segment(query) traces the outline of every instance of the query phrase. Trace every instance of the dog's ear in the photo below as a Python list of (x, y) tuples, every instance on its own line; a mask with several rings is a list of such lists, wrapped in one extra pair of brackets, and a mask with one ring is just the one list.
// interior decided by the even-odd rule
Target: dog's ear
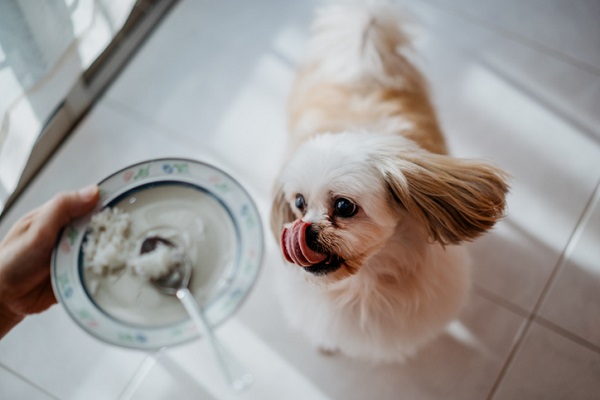
[(275, 184), (273, 192), (273, 199), (270, 216), (270, 224), (272, 232), (278, 242), (284, 225), (294, 221), (295, 217), (284, 194), (283, 188), (283, 184), (278, 180)]
[(501, 170), (483, 162), (456, 158), (426, 152), (416, 151), (396, 158), (383, 169), (384, 179), (395, 200), (401, 204), (409, 213), (425, 224), (432, 239), (443, 244), (457, 244), (463, 241), (473, 239), (492, 228), (497, 221), (503, 217), (505, 209), (505, 198), (508, 191), (507, 174)]

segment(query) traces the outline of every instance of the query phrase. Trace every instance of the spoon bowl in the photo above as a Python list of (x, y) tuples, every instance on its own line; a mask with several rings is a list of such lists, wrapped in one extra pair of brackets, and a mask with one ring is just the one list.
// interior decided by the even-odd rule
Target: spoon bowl
[[(189, 288), (193, 270), (191, 263), (188, 257), (183, 257), (183, 263), (180, 259), (174, 260), (171, 264), (167, 266), (166, 272), (155, 278), (151, 278), (150, 282), (161, 292), (168, 295), (176, 295), (178, 290), (182, 288)], [(176, 245), (168, 239), (157, 235), (153, 235), (145, 238), (140, 247), (140, 254), (146, 254), (155, 250), (159, 244), (163, 244), (171, 248), (176, 248)]]

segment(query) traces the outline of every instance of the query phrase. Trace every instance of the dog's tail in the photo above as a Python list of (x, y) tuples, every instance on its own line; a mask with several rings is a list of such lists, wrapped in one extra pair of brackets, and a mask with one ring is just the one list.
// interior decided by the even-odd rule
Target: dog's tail
[(319, 72), (334, 80), (345, 83), (364, 80), (364, 78), (372, 78), (391, 86), (406, 85), (406, 77), (417, 73), (401, 52), (411, 47), (408, 34), (400, 26), (406, 19), (396, 6), (385, 4), (358, 4), (346, 1), (342, 3), (338, 2), (325, 6), (317, 10), (317, 15), (312, 27), (312, 35), (309, 45), (309, 64), (317, 68)]

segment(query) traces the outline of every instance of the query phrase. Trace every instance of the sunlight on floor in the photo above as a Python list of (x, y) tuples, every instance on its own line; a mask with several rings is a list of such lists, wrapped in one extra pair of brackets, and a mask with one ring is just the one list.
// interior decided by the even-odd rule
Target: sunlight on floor
[[(291, 400), (331, 400), (293, 366), (243, 324), (234, 318), (224, 323), (216, 332), (222, 342), (238, 359), (245, 368), (253, 375), (254, 381), (250, 388), (239, 394), (233, 392), (226, 384), (217, 367), (211, 350), (203, 340), (176, 348), (158, 355), (157, 363), (170, 374), (148, 375), (147, 381), (159, 380), (152, 385), (152, 392), (163, 390), (170, 391), (169, 386), (181, 384), (187, 385), (187, 393), (205, 392), (216, 399), (247, 399), (278, 400), (283, 398)], [(180, 378), (188, 375), (187, 379)]]

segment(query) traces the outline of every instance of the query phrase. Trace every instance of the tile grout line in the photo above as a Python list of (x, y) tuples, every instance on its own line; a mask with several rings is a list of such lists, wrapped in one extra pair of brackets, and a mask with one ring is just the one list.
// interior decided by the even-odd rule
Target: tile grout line
[(101, 100), (98, 104), (103, 105), (113, 111), (144, 125), (150, 125), (161, 133), (162, 133), (184, 137), (179, 131), (163, 124), (152, 117), (143, 113), (118, 99), (115, 98), (107, 94)]
[(4, 364), (0, 363), (0, 369), (4, 369), (5, 370), (12, 375), (16, 377), (49, 397), (56, 400), (60, 400), (60, 399), (37, 384), (31, 381), (16, 371)]
[(600, 353), (600, 346), (597, 345), (575, 334), (547, 319), (540, 316), (535, 316), (535, 322), (551, 331), (572, 341), (596, 353)]
[(159, 356), (164, 350), (163, 348), (148, 354), (121, 393), (118, 397), (119, 400), (129, 400), (133, 396), (135, 392), (139, 387), (142, 382), (156, 363)]
[[(144, 125), (150, 125), (160, 133), (162, 134), (173, 135), (187, 143), (198, 144), (192, 139), (181, 132), (176, 128), (170, 127), (139, 110), (123, 102), (109, 93), (107, 93), (98, 100), (97, 104), (102, 105), (119, 114)], [(294, 69), (298, 66), (290, 59), (275, 49), (270, 49), (269, 52), (282, 63), (287, 67)]]
[(99, 104), (100, 104), (107, 108), (136, 123), (151, 127), (154, 130), (161, 135), (166, 135), (180, 141), (187, 145), (198, 145), (198, 142), (176, 129), (162, 123), (147, 115), (124, 103), (120, 100), (106, 95)]
[(442, 5), (435, 1), (425, 0), (426, 3), (439, 10), (454, 14), (456, 16), (472, 23), (487, 30), (495, 33), (506, 39), (516, 42), (544, 53), (554, 58), (569, 64), (574, 67), (600, 77), (600, 68), (596, 67), (567, 54), (563, 53), (535, 40), (506, 28), (465, 11), (459, 9), (455, 7)]
[(480, 58), (478, 61), (486, 68), (493, 72), (498, 77), (511, 86), (511, 88), (530, 98), (547, 111), (556, 116), (562, 121), (569, 125), (579, 133), (585, 135), (586, 138), (591, 140), (600, 145), (600, 139), (599, 139), (595, 128), (589, 125), (586, 121), (580, 122), (578, 121), (567, 112), (562, 110), (550, 101), (545, 99), (528, 88), (522, 85), (488, 61)]
[(531, 320), (529, 316), (525, 321), (519, 328), (518, 332), (517, 332), (513, 341), (512, 347), (491, 389), (486, 399), (488, 400), (492, 400), (495, 395), (507, 372), (509, 367), (512, 363), (516, 355), (517, 351), (521, 346), (528, 331), (531, 324)]
[(477, 284), (473, 284), (473, 293), (474, 293), (503, 308), (507, 310), (524, 318), (528, 318), (529, 312), (523, 308), (514, 304), (500, 296)]
[(539, 322), (541, 321), (545, 327), (560, 335), (581, 345), (583, 339), (573, 340), (573, 334), (568, 335), (564, 335), (560, 332), (568, 332), (561, 328), (559, 329), (553, 329), (549, 326), (555, 326), (554, 324), (544, 323), (546, 320), (537, 315), (550, 291), (554, 284), (559, 272), (563, 270), (569, 257), (587, 225), (594, 209), (594, 205), (600, 201), (600, 179), (596, 185), (594, 191), (587, 202), (581, 215), (577, 222), (576, 226), (569, 238), (565, 247), (560, 257), (552, 271), (533, 308), (523, 325), (517, 333), (515, 340), (507, 358), (494, 383), (487, 397), (487, 400), (492, 400), (510, 367), (534, 321)]
[(600, 181), (599, 179), (593, 192), (587, 202), (574, 230), (569, 238), (567, 243), (556, 265), (546, 283), (532, 310), (532, 317), (537, 316), (538, 312), (555, 282), (557, 276), (564, 268), (567, 262), (568, 258), (572, 255), (573, 251), (589, 222), (593, 213), (595, 204), (600, 203)]

